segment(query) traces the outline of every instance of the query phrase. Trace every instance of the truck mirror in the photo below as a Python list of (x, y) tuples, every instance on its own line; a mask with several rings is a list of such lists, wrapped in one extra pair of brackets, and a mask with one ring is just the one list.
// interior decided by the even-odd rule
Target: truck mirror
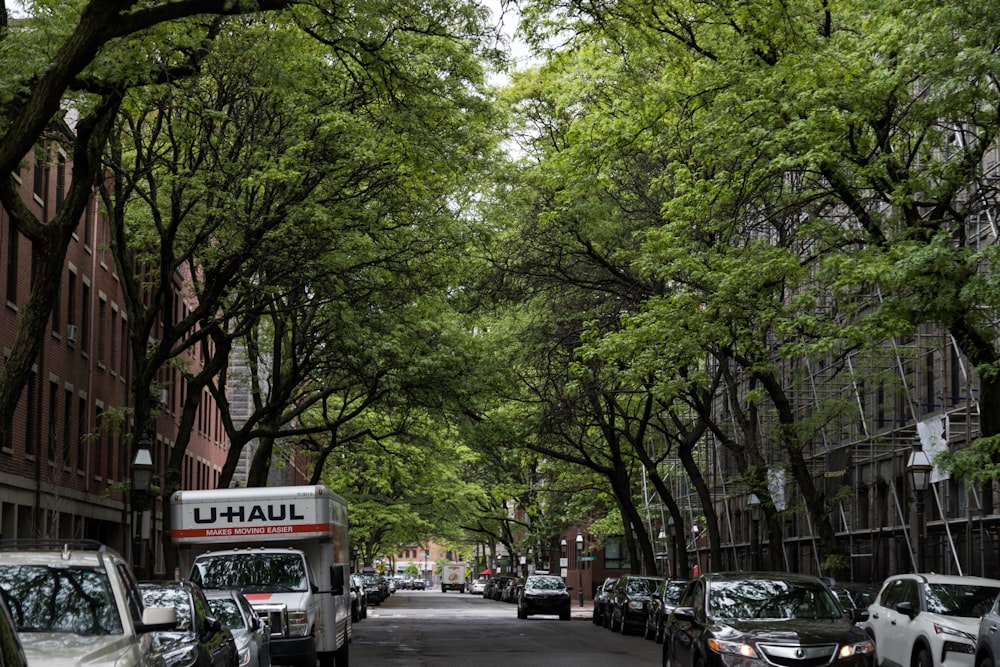
[(331, 565), (331, 594), (337, 596), (344, 595), (344, 589), (345, 571), (343, 565)]

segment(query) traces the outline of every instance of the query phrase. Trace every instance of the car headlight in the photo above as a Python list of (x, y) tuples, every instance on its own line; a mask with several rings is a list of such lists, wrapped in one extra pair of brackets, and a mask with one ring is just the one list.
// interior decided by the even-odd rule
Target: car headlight
[(727, 641), (712, 638), (708, 640), (708, 645), (711, 650), (717, 653), (738, 655), (747, 658), (760, 659), (754, 647), (747, 643), (743, 642)]
[(288, 613), (288, 624), (289, 622), (288, 632), (289, 636), (305, 636), (308, 632), (308, 621), (306, 613), (301, 611), (296, 611)]
[(640, 611), (644, 608), (645, 604), (643, 601), (629, 601), (627, 607), (632, 610)]
[(870, 641), (865, 641), (852, 644), (842, 645), (838, 653), (838, 657), (841, 659), (845, 659), (860, 655), (869, 655), (874, 654), (875, 650), (874, 642)]
[(977, 637), (967, 632), (951, 627), (939, 623), (935, 623), (933, 626), (936, 634), (944, 634), (962, 638), (970, 641), (974, 643), (977, 641)]

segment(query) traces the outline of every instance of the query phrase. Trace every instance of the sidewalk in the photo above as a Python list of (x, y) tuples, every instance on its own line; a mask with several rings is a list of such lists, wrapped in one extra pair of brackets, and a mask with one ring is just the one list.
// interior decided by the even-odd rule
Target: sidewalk
[(593, 615), (593, 600), (584, 600), (584, 605), (579, 607), (579, 600), (574, 599), (571, 608), (571, 617), (574, 619), (582, 619), (591, 620)]

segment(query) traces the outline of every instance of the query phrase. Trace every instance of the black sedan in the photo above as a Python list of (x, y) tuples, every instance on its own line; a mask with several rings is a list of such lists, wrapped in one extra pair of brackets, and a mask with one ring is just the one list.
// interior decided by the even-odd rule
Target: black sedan
[(165, 583), (144, 583), (140, 585), (144, 605), (148, 607), (173, 607), (177, 612), (177, 630), (154, 633), (154, 641), (162, 652), (168, 667), (235, 667), (238, 663), (238, 652), (232, 632), (216, 618), (202, 589), (194, 583), (182, 581)]
[(613, 631), (619, 631), (623, 634), (627, 634), (633, 630), (644, 629), (650, 601), (663, 578), (632, 575), (622, 575), (609, 592), (607, 607), (605, 613), (610, 616), (609, 628)]
[(845, 612), (829, 588), (816, 577), (784, 573), (765, 574), (721, 573), (703, 575), (691, 581), (666, 623), (662, 665), (714, 667), (782, 665), (786, 667), (822, 665), (841, 667), (872, 667), (875, 645), (855, 624), (867, 611)]
[(561, 620), (570, 620), (571, 616), (570, 612), (571, 602), (569, 590), (561, 577), (553, 575), (530, 575), (526, 579), (518, 594), (517, 601), (517, 615), (519, 619), (526, 619), (532, 615), (539, 614), (558, 615)]
[(650, 599), (646, 617), (645, 638), (654, 640), (658, 643), (662, 643), (664, 634), (665, 621), (677, 604), (688, 583), (688, 579), (670, 578), (662, 581)]

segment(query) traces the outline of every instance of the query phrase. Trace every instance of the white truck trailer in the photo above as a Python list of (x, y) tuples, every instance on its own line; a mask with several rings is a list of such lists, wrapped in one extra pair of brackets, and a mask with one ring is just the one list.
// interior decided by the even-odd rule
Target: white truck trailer
[(348, 667), (350, 629), (349, 546), (346, 502), (322, 485), (304, 486), (245, 488), (175, 492), (171, 498), (171, 537), (178, 550), (181, 572), (205, 589), (240, 589), (261, 617), (269, 622), (271, 631), (271, 658), (276, 664), (315, 667), (317, 659), (322, 667)]
[(451, 562), (442, 564), (441, 583), (441, 591), (443, 593), (449, 590), (457, 590), (461, 593), (465, 592), (467, 579), (466, 574), (466, 565), (462, 563)]

